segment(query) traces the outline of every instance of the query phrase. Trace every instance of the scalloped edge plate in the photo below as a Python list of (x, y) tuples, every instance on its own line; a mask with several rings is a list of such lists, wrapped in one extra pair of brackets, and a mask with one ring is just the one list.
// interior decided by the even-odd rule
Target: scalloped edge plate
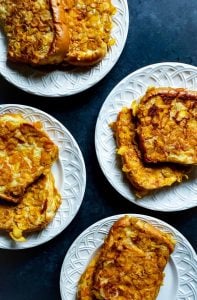
[(44, 229), (36, 233), (30, 234), (27, 235), (27, 240), (22, 243), (17, 243), (9, 238), (8, 234), (1, 231), (0, 240), (0, 248), (17, 250), (18, 249), (24, 249), (34, 247), (44, 243), (50, 240), (63, 231), (70, 223), (78, 212), (83, 199), (86, 183), (86, 171), (83, 157), (78, 145), (73, 137), (67, 129), (57, 120), (48, 114), (38, 109), (32, 107), (21, 105), (10, 104), (8, 105), (0, 105), (0, 113), (12, 112), (13, 113), (20, 113), (27, 119), (31, 121), (41, 121), (43, 125), (44, 129), (59, 148), (59, 159), (53, 164), (52, 171), (55, 179), (55, 183), (62, 197), (62, 202), (52, 222)]
[[(164, 231), (169, 232), (173, 235), (177, 242), (174, 252), (172, 253), (169, 261), (164, 271), (165, 274), (164, 283), (160, 290), (157, 300), (164, 300), (168, 299), (173, 300), (195, 300), (197, 296), (197, 257), (193, 248), (184, 236), (178, 231), (170, 225), (156, 218), (139, 214), (127, 214), (128, 215), (136, 217), (148, 222), (160, 229)], [(60, 291), (62, 300), (76, 300), (77, 285), (80, 278), (91, 258), (99, 247), (101, 246), (113, 223), (125, 214), (122, 214), (109, 217), (101, 220), (92, 225), (80, 234), (70, 247), (64, 259), (61, 270), (60, 279)]]
[(197, 68), (193, 66), (180, 63), (166, 62), (150, 65), (142, 68), (130, 74), (115, 86), (104, 102), (98, 116), (95, 131), (95, 145), (98, 162), (106, 178), (114, 188), (117, 191), (128, 200), (135, 204), (151, 210), (160, 211), (180, 211), (197, 206), (197, 181), (196, 177), (197, 173), (197, 167), (194, 168), (189, 180), (183, 182), (170, 187), (161, 189), (141, 199), (137, 199), (128, 181), (123, 174), (116, 155), (116, 145), (112, 131), (109, 124), (115, 121), (118, 113), (124, 105), (125, 106), (129, 107), (134, 99), (137, 99), (145, 93), (146, 89), (150, 86), (166, 86), (187, 88), (193, 90), (197, 90)]
[(97, 83), (108, 74), (118, 60), (122, 52), (126, 42), (129, 25), (129, 14), (127, 0), (112, 0), (112, 2), (117, 9), (116, 13), (113, 17), (113, 21), (114, 25), (112, 29), (112, 36), (118, 41), (109, 50), (107, 54), (99, 64), (85, 70), (71, 66), (67, 71), (56, 70), (49, 72), (39, 71), (23, 64), (13, 64), (11, 63), (7, 64), (7, 56), (6, 39), (3, 33), (0, 30), (0, 72), (3, 77), (12, 84), (25, 91), (36, 95), (48, 97), (59, 97), (73, 95), (88, 89)]

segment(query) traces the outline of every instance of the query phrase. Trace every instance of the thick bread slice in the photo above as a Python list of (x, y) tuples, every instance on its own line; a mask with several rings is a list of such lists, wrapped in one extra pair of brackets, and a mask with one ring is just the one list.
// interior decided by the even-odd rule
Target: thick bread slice
[(40, 128), (41, 124), (33, 123), (25, 119), (19, 114), (11, 114), (8, 113), (0, 115), (0, 198), (16, 203), (20, 201), (27, 187), (37, 179), (42, 174), (50, 169), (53, 163), (58, 158), (58, 147), (54, 144), (46, 133)]
[(168, 162), (192, 165), (193, 164), (197, 164), (197, 91), (191, 91), (181, 88), (163, 88), (165, 87), (157, 88), (152, 87), (148, 89), (144, 96), (141, 99), (136, 111), (137, 123), (137, 130), (140, 143), (139, 143), (144, 159), (147, 163)]
[(163, 282), (164, 275), (163, 271), (175, 246), (175, 242), (171, 235), (162, 231), (148, 223), (136, 217), (124, 216), (114, 223), (104, 243), (96, 256), (90, 263), (80, 280), (78, 286), (78, 300), (85, 300), (102, 299), (113, 300), (117, 299), (126, 300), (130, 299), (143, 300), (155, 300)]
[(112, 21), (112, 17), (116, 10), (114, 6), (112, 5), (111, 0), (96, 0), (92, 1), (88, 0), (64, 0), (66, 19), (68, 19), (69, 28), (70, 34), (70, 39), (69, 50), (65, 57), (65, 62), (73, 65), (82, 66), (89, 66), (93, 65), (97, 63), (103, 59), (107, 52), (109, 47), (114, 44), (114, 39), (111, 38)]
[(169, 165), (158, 165), (152, 166), (144, 164), (141, 153), (139, 149), (136, 137), (136, 126), (133, 115), (132, 109), (127, 108), (123, 108), (121, 112), (118, 114), (116, 122), (112, 126), (115, 133), (115, 137), (118, 149), (117, 148), (117, 153), (121, 156), (122, 164), (122, 169), (131, 183), (134, 188), (137, 197), (142, 197), (147, 194), (154, 190), (167, 186), (171, 186), (174, 182), (181, 182), (184, 177), (187, 177), (186, 173), (187, 169), (185, 168), (179, 168), (179, 166)]
[(56, 64), (62, 62), (68, 50), (69, 44), (69, 33), (62, 3), (62, 0), (35, 0), (37, 1), (30, 0), (26, 1), (16, 0), (0, 0), (0, 19), (8, 40), (8, 59), (13, 61), (26, 63), (35, 65)]
[(41, 176), (37, 181), (30, 186), (19, 204), (15, 205), (4, 203), (0, 203), (0, 229), (3, 230), (8, 231), (11, 238), (17, 241), (25, 241), (24, 233), (38, 231), (44, 228), (51, 222), (55, 215), (55, 214), (61, 203), (61, 199), (60, 195), (55, 187), (54, 182), (53, 176), (51, 172), (47, 172), (46, 174)]

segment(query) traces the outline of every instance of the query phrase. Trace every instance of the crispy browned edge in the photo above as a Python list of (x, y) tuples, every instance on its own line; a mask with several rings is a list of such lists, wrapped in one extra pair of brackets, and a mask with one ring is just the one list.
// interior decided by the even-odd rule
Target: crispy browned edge
[(189, 99), (193, 100), (197, 100), (197, 92), (195, 91), (191, 91), (184, 88), (180, 88), (164, 87), (151, 87), (153, 88), (149, 88), (146, 93), (141, 99), (141, 103), (145, 103), (151, 98), (156, 96), (160, 96), (169, 99), (178, 98), (182, 100), (186, 100)]
[[(135, 180), (134, 181), (131, 175), (127, 172), (125, 172), (125, 174), (127, 178), (130, 182), (135, 191), (136, 196), (139, 198), (140, 198), (150, 193), (151, 191), (144, 189), (137, 184)], [(118, 121), (119, 121), (121, 114), (122, 111), (121, 110), (118, 114), (116, 122), (115, 122), (111, 124), (110, 125), (110, 126), (114, 133), (114, 137), (116, 141), (118, 147), (122, 146), (121, 145), (118, 132), (116, 129), (116, 123)], [(123, 156), (121, 154), (121, 157), (122, 167), (126, 162)], [(132, 109), (130, 109), (130, 111), (133, 118), (133, 116)], [(136, 149), (136, 146), (135, 147)]]
[(0, 200), (4, 200), (8, 202), (15, 203), (16, 204), (20, 202), (22, 198), (22, 196), (18, 197), (7, 196), (7, 195), (0, 193)]
[(50, 0), (51, 7), (54, 24), (54, 27), (55, 33), (53, 42), (47, 58), (42, 62), (40, 63), (57, 63), (62, 62), (65, 56), (65, 55), (69, 48), (69, 40), (70, 42), (68, 25), (66, 21), (64, 9), (62, 0)]
[(107, 45), (106, 47), (106, 51), (102, 51), (102, 55), (101, 56), (98, 50), (95, 51), (91, 57), (88, 57), (88, 54), (84, 60), (79, 60), (75, 57), (69, 57), (69, 59), (66, 55), (65, 59), (65, 63), (66, 62), (71, 65), (81, 67), (85, 67), (87, 68), (95, 65), (99, 63), (105, 56), (107, 52)]

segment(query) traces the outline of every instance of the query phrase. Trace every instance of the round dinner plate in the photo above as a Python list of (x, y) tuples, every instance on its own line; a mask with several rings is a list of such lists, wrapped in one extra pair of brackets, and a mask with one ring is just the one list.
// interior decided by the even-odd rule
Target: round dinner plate
[(60, 193), (62, 198), (62, 202), (52, 222), (44, 229), (36, 233), (28, 234), (25, 242), (19, 243), (13, 242), (7, 233), (0, 232), (0, 248), (11, 249), (24, 249), (40, 245), (52, 239), (66, 228), (75, 216), (79, 209), (83, 199), (86, 183), (86, 173), (84, 161), (80, 150), (75, 140), (66, 128), (61, 123), (51, 116), (44, 112), (35, 108), (27, 106), (8, 104), (10, 105), (0, 105), (0, 113), (20, 113), (28, 120), (33, 122), (37, 121), (41, 121), (44, 129), (53, 141), (59, 148), (59, 158), (53, 165), (52, 170), (57, 188)]
[(116, 145), (112, 130), (109, 125), (111, 123), (115, 121), (119, 112), (123, 106), (130, 107), (133, 100), (138, 98), (143, 95), (149, 86), (161, 86), (180, 87), (187, 88), (191, 90), (197, 90), (197, 68), (193, 66), (180, 63), (166, 62), (147, 66), (132, 73), (122, 80), (111, 92), (105, 101), (98, 116), (95, 133), (95, 144), (97, 157), (101, 168), (104, 174), (113, 187), (124, 197), (130, 201), (138, 205), (152, 210), (163, 211), (179, 211), (194, 207), (197, 205), (197, 182), (196, 178), (197, 174), (197, 168), (194, 167), (189, 179), (179, 184), (176, 184), (170, 187), (159, 190), (141, 199), (137, 199), (131, 188), (129, 181), (124, 176), (118, 161), (116, 153)]
[(44, 72), (46, 71), (40, 71), (25, 65), (19, 64), (7, 63), (7, 44), (5, 36), (2, 31), (0, 34), (0, 73), (5, 79), (19, 88), (29, 93), (35, 94), (40, 96), (55, 97), (67, 96), (79, 93), (89, 88), (98, 82), (110, 71), (117, 61), (124, 47), (128, 33), (129, 21), (129, 16), (127, 0), (112, 0), (112, 2), (117, 9), (116, 13), (113, 17), (113, 21), (114, 25), (112, 29), (112, 37), (116, 39), (116, 44), (111, 47), (102, 61), (98, 64), (90, 68), (82, 69), (74, 67), (70, 67), (69, 70), (59, 70)]
[[(164, 279), (164, 283), (160, 290), (157, 300), (164, 300), (168, 299), (173, 300), (195, 300), (197, 296), (197, 284), (196, 280), (197, 276), (197, 257), (192, 247), (183, 235), (170, 225), (158, 219), (149, 216), (132, 214), (127, 214), (139, 218), (150, 223), (156, 227), (166, 232), (169, 232), (173, 235), (177, 242), (175, 249), (171, 256), (167, 265), (164, 271), (165, 275)], [(91, 258), (102, 244), (110, 229), (114, 222), (124, 215), (116, 215), (101, 220), (87, 228), (73, 243), (65, 256), (62, 266), (60, 277), (60, 288), (62, 300), (75, 300), (76, 298), (77, 285), (80, 278)]]

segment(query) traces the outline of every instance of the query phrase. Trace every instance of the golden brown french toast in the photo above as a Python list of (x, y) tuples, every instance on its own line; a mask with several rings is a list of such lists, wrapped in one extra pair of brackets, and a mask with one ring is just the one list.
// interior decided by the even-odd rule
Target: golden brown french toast
[(62, 62), (69, 47), (69, 36), (68, 27), (63, 8), (62, 0), (28, 0), (24, 1), (18, 0), (0, 0), (0, 19), (8, 40), (8, 59), (13, 61), (36, 65), (51, 64), (56, 64)]
[(109, 47), (114, 44), (115, 40), (111, 38), (112, 21), (112, 17), (116, 10), (114, 6), (112, 5), (111, 0), (68, 0), (64, 0), (64, 4), (66, 16), (68, 20), (69, 29), (70, 33), (70, 39), (69, 50), (65, 57), (65, 62), (73, 65), (82, 66), (90, 66), (95, 64), (102, 60), (102, 59), (106, 54)]
[(79, 66), (90, 66), (99, 62), (106, 54), (110, 46), (114, 45), (115, 41), (111, 36), (112, 22), (112, 17), (116, 10), (110, 0), (39, 0), (34, 1), (32, 0), (25, 1), (17, 0), (0, 0), (0, 23), (6, 34), (8, 42), (8, 59), (15, 61), (34, 65), (55, 64), (63, 63), (63, 65), (68, 64)]
[(21, 201), (21, 202), (16, 205), (0, 202), (0, 230), (7, 231), (13, 240), (18, 241), (25, 241), (24, 233), (38, 231), (44, 228), (51, 222), (55, 215), (55, 214), (61, 203), (61, 199), (60, 195), (55, 187), (54, 180), (52, 173), (50, 171), (43, 175), (28, 188)]
[(8, 113), (0, 115), (0, 198), (16, 203), (21, 201), (21, 198), (25, 192), (27, 187), (37, 179), (42, 174), (49, 170), (58, 156), (58, 147), (54, 144), (46, 133), (42, 129), (40, 124), (33, 123), (23, 118), (21, 114)]
[(133, 115), (132, 109), (124, 107), (118, 114), (116, 122), (113, 123), (112, 128), (115, 133), (115, 137), (117, 145), (117, 153), (121, 156), (122, 166), (122, 170), (126, 175), (128, 179), (134, 188), (137, 197), (142, 197), (147, 194), (154, 190), (167, 186), (171, 186), (174, 182), (181, 182), (184, 177), (187, 177), (186, 172), (187, 170), (178, 166), (166, 164), (162, 165), (149, 165), (144, 163), (143, 160), (142, 153), (140, 152), (136, 137), (136, 124)]
[(136, 217), (124, 216), (115, 222), (111, 228), (109, 233), (97, 255), (90, 263), (80, 280), (78, 286), (78, 300), (91, 300), (96, 299), (113, 300), (117, 299), (126, 300), (130, 299), (143, 300), (154, 300), (156, 299), (163, 281), (164, 275), (163, 271), (175, 246), (175, 241), (171, 235)]
[(160, 87), (156, 88), (152, 87), (147, 90), (145, 94), (141, 99), (136, 111), (137, 123), (137, 130), (140, 148), (143, 154), (143, 158), (147, 163), (168, 162), (192, 165), (197, 163), (197, 92), (181, 88)]

